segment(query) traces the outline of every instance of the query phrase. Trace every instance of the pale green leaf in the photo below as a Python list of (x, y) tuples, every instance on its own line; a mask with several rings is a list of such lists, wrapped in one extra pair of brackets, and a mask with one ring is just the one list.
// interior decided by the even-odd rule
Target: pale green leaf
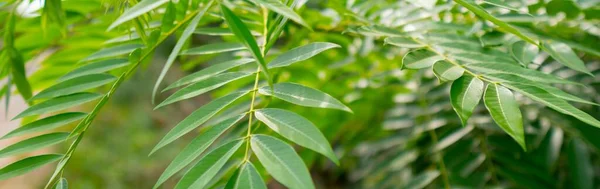
[(430, 67), (431, 66), (435, 63), (439, 61), (445, 59), (434, 52), (433, 52), (426, 49), (420, 49), (409, 52), (405, 55), (402, 60), (402, 68), (414, 69), (418, 69)]
[(0, 139), (4, 139), (17, 136), (21, 136), (26, 134), (53, 129), (75, 121), (81, 119), (87, 115), (86, 113), (78, 112), (69, 112), (55, 115), (38, 120), (27, 124), (17, 128), (13, 130), (1, 138)]
[(479, 103), (484, 91), (484, 83), (480, 79), (473, 77), (469, 75), (464, 75), (453, 82), (451, 88), (450, 95), (451, 103), (453, 108), (459, 116), (464, 127), (472, 114), (474, 109)]
[(66, 140), (69, 133), (51, 133), (29, 138), (6, 147), (0, 150), (0, 158), (26, 152), (29, 152), (46, 147)]
[(247, 162), (240, 167), (238, 171), (234, 174), (225, 187), (225, 189), (267, 189), (267, 187), (260, 175), (254, 166), (251, 162)]
[(553, 58), (562, 64), (570, 68), (580, 72), (585, 73), (589, 75), (594, 76), (586, 67), (584, 62), (577, 56), (569, 46), (563, 43), (555, 42), (551, 42), (549, 41), (542, 44), (545, 51)]
[(336, 44), (332, 43), (324, 42), (316, 42), (312, 43), (292, 49), (278, 56), (268, 64), (268, 68), (275, 68), (288, 66), (292, 64), (297, 62), (306, 60), (326, 50), (334, 48), (339, 48), (340, 46)]
[(587, 104), (598, 105), (598, 104), (581, 98), (563, 91), (555, 87), (542, 83), (533, 81), (516, 75), (501, 73), (495, 74), (487, 74), (486, 77), (493, 79), (500, 82), (513, 83), (518, 83), (522, 84), (535, 86), (547, 91), (553, 95), (568, 101), (578, 102)]
[(511, 33), (524, 40), (532, 44), (537, 45), (539, 45), (534, 40), (527, 36), (517, 29), (503, 21), (502, 21), (490, 14), (484, 9), (478, 5), (471, 1), (465, 0), (454, 0), (454, 1), (463, 6), (472, 12), (481, 17), (493, 23), (504, 30), (505, 31)]
[(222, 134), (236, 123), (243, 118), (243, 114), (242, 116), (237, 116), (226, 120), (216, 125), (211, 127), (190, 142), (173, 160), (161, 175), (154, 187), (157, 188), (169, 178), (189, 164), (201, 154)]
[(339, 164), (339, 161), (332, 150), (328, 141), (318, 128), (311, 122), (305, 118), (293, 112), (281, 109), (269, 108), (255, 110), (255, 115), (257, 119), (264, 123), (270, 128), (291, 141), (301, 146), (311, 149), (324, 155), (333, 161), (334, 163)]
[(243, 144), (243, 140), (235, 140), (219, 147), (210, 152), (200, 159), (197, 164), (186, 173), (175, 187), (175, 189), (194, 188), (198, 189), (207, 187), (207, 185), (210, 181), (218, 172), (225, 164), (238, 148)]
[(107, 59), (109, 60), (104, 60), (88, 64), (80, 67), (66, 74), (59, 79), (59, 81), (63, 81), (77, 77), (93, 74), (106, 72), (114, 69), (123, 67), (129, 64), (129, 61), (126, 59)]
[(488, 84), (488, 85), (484, 95), (484, 103), (494, 121), (508, 134), (526, 151), (527, 150), (525, 140), (523, 125), (523, 120), (519, 105), (515, 99), (512, 92), (508, 89), (500, 85), (491, 83), (493, 84)]
[(53, 112), (66, 109), (75, 106), (97, 99), (103, 95), (95, 93), (77, 93), (69, 95), (66, 96), (62, 96), (48, 100), (32, 106), (22, 112), (13, 118), (13, 120), (19, 118), (26, 117), (24, 116), (38, 115), (46, 113)]
[[(191, 35), (204, 15), (208, 10), (211, 6), (214, 1), (210, 0), (203, 8), (200, 12), (198, 12), (186, 27), (169, 55), (159, 76), (154, 86), (152, 94), (152, 102), (154, 102), (159, 86), (166, 75), (169, 69), (179, 54), (181, 50), (186, 43), (188, 39)], [(150, 0), (145, 0), (148, 1)]]
[(518, 92), (526, 96), (547, 106), (555, 110), (564, 114), (570, 115), (586, 123), (596, 127), (600, 127), (600, 122), (593, 117), (586, 113), (576, 108), (564, 100), (551, 94), (548, 92), (538, 87), (516, 83), (511, 83), (509, 84), (504, 84), (505, 86)]
[(481, 73), (486, 74), (503, 73), (517, 75), (530, 80), (538, 82), (547, 83), (575, 84), (579, 84), (574, 82), (551, 75), (535, 70), (524, 68), (517, 65), (505, 64), (483, 63), (478, 63), (474, 64), (470, 64), (464, 65), (468, 68)]
[(440, 171), (424, 171), (412, 179), (401, 188), (406, 189), (422, 189), (424, 188), (432, 182), (440, 175)]
[(389, 37), (384, 40), (385, 45), (386, 44), (389, 44), (400, 47), (405, 48), (421, 48), (426, 46), (416, 41), (411, 38), (407, 37)]
[(228, 29), (226, 28), (197, 28), (194, 32), (194, 34), (208, 35), (213, 36), (229, 36), (234, 34)]
[(433, 66), (433, 71), (440, 81), (444, 82), (448, 81), (452, 81), (457, 79), (462, 76), (465, 70), (463, 68), (446, 61), (437, 61)]
[(310, 88), (299, 84), (293, 83), (279, 83), (274, 85), (273, 90), (267, 87), (263, 87), (259, 88), (258, 92), (264, 95), (273, 96), (291, 103), (303, 106), (312, 107), (337, 109), (349, 112), (352, 112), (352, 110), (336, 99), (330, 95), (316, 89)]
[(183, 55), (198, 55), (213, 54), (227, 52), (233, 51), (242, 50), (246, 49), (244, 45), (240, 43), (225, 42), (223, 43), (214, 43), (201, 46), (185, 50), (180, 54)]
[(193, 112), (187, 117), (176, 125), (173, 129), (168, 132), (154, 148), (150, 154), (170, 143), (201, 125), (228, 105), (232, 103), (244, 95), (248, 93), (248, 91), (241, 92), (235, 92), (230, 94), (214, 100), (207, 104), (206, 104)]
[(242, 78), (250, 75), (253, 73), (239, 72), (232, 72), (228, 73), (223, 73), (212, 77), (205, 80), (194, 83), (177, 91), (161, 103), (154, 108), (157, 109), (163, 106), (176, 102), (194, 97), (202, 94), (222, 86), (228, 83)]
[(255, 2), (263, 6), (272, 11), (282, 15), (285, 17), (290, 19), (309, 29), (311, 29), (311, 28), (302, 18), (302, 17), (297, 14), (289, 7), (288, 7), (279, 0), (252, 0)]
[(184, 77), (173, 83), (163, 90), (167, 90), (202, 81), (212, 77), (230, 69), (253, 62), (255, 60), (246, 58), (242, 58), (221, 63), (208, 67), (202, 70), (188, 75)]
[(123, 45), (119, 45), (103, 49), (100, 50), (92, 54), (81, 60), (82, 62), (85, 61), (89, 61), (106, 58), (122, 55), (128, 54), (139, 48), (141, 48), (145, 46), (141, 44), (121, 44)]
[(529, 65), (533, 60), (538, 53), (540, 49), (536, 46), (527, 43), (523, 41), (517, 41), (511, 45), (510, 51), (513, 57), (514, 58), (520, 63), (525, 66)]
[(265, 77), (268, 82), (269, 86), (273, 86), (273, 82), (269, 74), (266, 61), (265, 61), (263, 53), (259, 47), (255, 39), (252, 35), (250, 31), (245, 24), (241, 21), (239, 17), (234, 14), (229, 8), (222, 4), (221, 7), (221, 11), (230, 29), (239, 40), (243, 42), (246, 47), (250, 50), (252, 55), (256, 61), (261, 71)]
[(278, 181), (285, 186), (292, 189), (313, 189), (315, 188), (307, 168), (305, 164), (292, 147), (279, 139), (265, 135), (252, 135), (251, 140), (251, 146), (252, 150), (258, 158), (261, 163), (270, 174)]
[(109, 74), (92, 74), (90, 75), (86, 75), (79, 77), (74, 78), (58, 83), (42, 91), (31, 98), (30, 100), (44, 99), (67, 95), (72, 94), (101, 86), (116, 80), (116, 77)]
[(143, 0), (136, 4), (132, 7), (128, 9), (108, 27), (108, 30), (110, 30), (121, 24), (151, 11), (156, 8), (157, 8), (165, 3), (166, 3), (170, 0)]
[(570, 171), (569, 174), (573, 182), (571, 187), (581, 189), (592, 189), (594, 185), (594, 172), (593, 165), (591, 160), (589, 151), (584, 142), (577, 138), (574, 138), (569, 144), (567, 149), (568, 153), (568, 167)]
[(23, 159), (6, 166), (0, 169), (0, 180), (4, 180), (13, 177), (21, 175), (36, 169), (46, 164), (51, 163), (58, 160), (63, 157), (63, 155), (55, 154), (46, 154), (44, 155), (34, 156)]

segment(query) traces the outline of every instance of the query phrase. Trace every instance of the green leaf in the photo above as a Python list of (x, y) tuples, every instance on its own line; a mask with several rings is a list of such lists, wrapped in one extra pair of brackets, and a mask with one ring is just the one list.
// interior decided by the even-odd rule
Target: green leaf
[(86, 113), (78, 112), (68, 112), (66, 113), (58, 114), (35, 121), (22, 126), (15, 129), (5, 135), (1, 139), (6, 139), (12, 137), (25, 135), (26, 134), (53, 129), (75, 121), (81, 119), (87, 115)]
[(0, 152), (0, 158), (13, 155), (32, 151), (46, 147), (66, 140), (69, 133), (49, 133), (51, 134), (46, 134), (30, 138), (19, 142), (4, 148)]
[(457, 3), (463, 6), (480, 17), (481, 17), (493, 23), (504, 30), (505, 31), (511, 33), (524, 40), (532, 44), (537, 45), (539, 45), (535, 41), (518, 30), (505, 22), (502, 21), (490, 14), (484, 9), (478, 5), (471, 1), (463, 0), (453, 0)]
[(32, 106), (22, 112), (12, 119), (12, 120), (27, 116), (36, 115), (62, 110), (75, 106), (94, 100), (99, 98), (104, 95), (93, 93), (77, 93), (69, 95), (65, 96), (62, 96), (48, 100)]
[(46, 154), (44, 155), (34, 156), (23, 159), (6, 166), (0, 169), (0, 180), (5, 180), (9, 178), (24, 174), (40, 167), (46, 164), (51, 163), (58, 160), (63, 157), (63, 155), (55, 154)]
[(288, 66), (294, 63), (306, 60), (326, 50), (334, 48), (339, 48), (340, 46), (336, 44), (332, 43), (324, 42), (316, 42), (312, 43), (292, 49), (280, 55), (270, 62), (269, 61), (268, 68), (275, 68)]
[(418, 69), (430, 67), (431, 66), (435, 63), (439, 61), (445, 59), (434, 52), (433, 52), (426, 49), (420, 49), (409, 52), (405, 55), (402, 60), (402, 68), (414, 69)]
[(233, 51), (242, 50), (246, 49), (244, 45), (245, 44), (229, 42), (225, 42), (223, 43), (214, 43), (201, 46), (185, 50), (185, 51), (181, 52), (181, 55), (198, 55), (213, 54), (227, 52)]
[(267, 108), (255, 110), (255, 115), (257, 119), (264, 123), (270, 128), (291, 141), (302, 146), (320, 153), (331, 159), (334, 163), (339, 164), (339, 161), (332, 150), (328, 141), (318, 128), (311, 122), (305, 118), (293, 112), (281, 109)]
[(523, 150), (527, 151), (525, 140), (523, 125), (523, 120), (519, 105), (515, 99), (512, 92), (508, 89), (504, 87), (497, 84), (488, 84), (488, 85), (484, 95), (484, 103), (494, 121), (508, 134), (523, 148)]
[(409, 37), (389, 37), (384, 40), (385, 45), (386, 44), (389, 44), (400, 47), (405, 48), (409, 48), (411, 49), (416, 48), (420, 48), (425, 47), (425, 45), (418, 42)]
[(439, 80), (443, 82), (456, 80), (457, 79), (462, 76), (465, 70), (463, 68), (453, 64), (444, 60), (443, 61), (439, 61), (434, 64), (433, 67), (433, 71)]
[(551, 75), (538, 71), (521, 67), (517, 65), (505, 64), (483, 63), (476, 63), (474, 64), (466, 64), (465, 66), (468, 68), (481, 73), (486, 74), (503, 73), (516, 75), (533, 81), (545, 83), (551, 83), (572, 84), (579, 84), (574, 82)]
[(194, 32), (194, 34), (208, 35), (213, 36), (227, 36), (234, 35), (229, 29), (225, 28), (197, 28)]
[(247, 162), (240, 167), (238, 171), (234, 174), (225, 187), (225, 189), (267, 189), (266, 185), (262, 179), (260, 175), (254, 166), (251, 162)]
[(42, 91), (30, 99), (31, 100), (43, 99), (50, 98), (72, 94), (101, 86), (116, 80), (116, 77), (109, 74), (90, 74), (92, 75), (87, 75), (70, 79), (59, 83), (52, 86)]
[(222, 134), (245, 116), (241, 115), (226, 120), (208, 129), (193, 140), (177, 155), (165, 170), (160, 177), (154, 187), (157, 188), (169, 178), (189, 164), (201, 154)]
[(267, 87), (263, 87), (259, 88), (258, 92), (264, 95), (273, 96), (288, 102), (302, 106), (322, 108), (328, 108), (341, 110), (353, 113), (352, 110), (336, 99), (330, 95), (316, 89), (310, 88), (299, 84), (293, 83), (278, 83), (274, 85), (274, 91)]
[(163, 90), (168, 90), (186, 85), (187, 85), (205, 80), (221, 73), (230, 69), (253, 62), (253, 59), (242, 58), (221, 63), (208, 67), (202, 70), (186, 76), (173, 83)]
[(176, 125), (173, 129), (169, 131), (153, 149), (150, 154), (170, 143), (201, 125), (228, 105), (249, 92), (250, 91), (243, 91), (241, 92), (235, 92), (214, 100), (207, 104), (206, 104), (193, 112), (187, 117)]
[(56, 183), (55, 189), (68, 189), (68, 183), (66, 178), (61, 178), (57, 184)]
[(594, 172), (592, 163), (590, 158), (590, 154), (584, 142), (577, 138), (574, 138), (569, 144), (567, 149), (568, 153), (568, 165), (570, 172), (571, 179), (573, 188), (584, 189), (592, 189), (594, 185)]
[(313, 189), (315, 188), (305, 164), (292, 147), (279, 139), (265, 135), (252, 135), (251, 140), (251, 146), (252, 150), (256, 155), (261, 163), (265, 168), (275, 179), (288, 188), (299, 189)]
[(161, 31), (166, 32), (172, 29), (174, 25), (174, 23), (176, 19), (176, 14), (177, 12), (176, 7), (174, 2), (170, 1), (167, 6), (165, 12), (161, 21)]
[(563, 91), (555, 87), (542, 83), (529, 80), (520, 76), (510, 74), (499, 73), (495, 74), (487, 74), (486, 77), (493, 79), (497, 81), (509, 83), (518, 83), (522, 84), (535, 86), (540, 88), (550, 93), (555, 96), (556, 96), (565, 100), (576, 102), (584, 103), (594, 105), (599, 105), (595, 103), (581, 98)]
[(472, 114), (474, 109), (479, 103), (484, 91), (484, 83), (477, 78), (473, 77), (469, 75), (464, 75), (453, 82), (451, 87), (450, 96), (452, 106), (461, 119), (461, 123), (465, 126), (468, 120)]
[(516, 91), (555, 110), (564, 114), (570, 115), (584, 122), (596, 127), (600, 127), (600, 122), (593, 117), (569, 104), (569, 103), (562, 99), (557, 97), (542, 89), (538, 87), (516, 83), (510, 83), (508, 84), (503, 84), (507, 87)]
[(312, 30), (310, 26), (302, 19), (302, 17), (297, 14), (289, 7), (284, 4), (279, 0), (252, 0), (255, 2), (263, 6), (272, 11), (282, 15), (285, 17), (290, 19), (307, 28), (310, 30)]
[(81, 60), (82, 62), (89, 61), (106, 58), (122, 55), (128, 54), (139, 48), (141, 48), (145, 46), (141, 44), (121, 44), (123, 45), (119, 45), (103, 49), (100, 50), (92, 54)]
[(405, 189), (420, 189), (424, 188), (432, 182), (440, 175), (440, 171), (433, 171), (429, 170), (431, 171), (426, 171), (421, 173), (417, 176), (412, 179), (406, 184), (401, 188)]
[(443, 138), (431, 148), (431, 153), (435, 153), (440, 151), (446, 148), (455, 143), (462, 138), (468, 134), (472, 131), (474, 127), (472, 126), (466, 126), (462, 128), (453, 132), (447, 136)]
[(250, 50), (253, 56), (269, 84), (269, 86), (273, 86), (273, 82), (269, 74), (266, 62), (263, 56), (263, 53), (259, 47), (256, 41), (247, 27), (235, 14), (224, 5), (222, 3), (221, 10), (223, 15), (230, 29), (239, 40), (243, 42), (246, 47)]
[(218, 172), (225, 164), (238, 148), (243, 144), (243, 140), (234, 140), (215, 149), (199, 160), (197, 164), (186, 173), (175, 187), (176, 189), (193, 188), (205, 188), (209, 182)]
[[(185, 28), (181, 36), (172, 50), (155, 84), (153, 89), (152, 96), (152, 102), (154, 102), (158, 88), (165, 76), (166, 76), (167, 72), (179, 54), (181, 50), (193, 32), (204, 15), (211, 6), (214, 1), (210, 0), (201, 11), (196, 14), (196, 15)], [(148, 1), (150, 0), (145, 0)]]
[(77, 77), (94, 74), (101, 73), (108, 71), (126, 66), (130, 63), (127, 59), (110, 59), (108, 60), (104, 60), (88, 64), (80, 67), (66, 74), (59, 79), (59, 81), (63, 81)]
[(548, 41), (549, 42), (542, 43), (544, 50), (553, 58), (562, 64), (570, 68), (580, 72), (585, 73), (589, 75), (594, 76), (586, 67), (584, 62), (577, 56), (569, 46), (563, 43), (556, 42), (552, 42)]
[(222, 86), (228, 83), (242, 78), (250, 75), (253, 73), (239, 72), (232, 72), (228, 73), (223, 73), (207, 79), (190, 85), (177, 91), (161, 103), (154, 108), (157, 109), (163, 106), (176, 102), (194, 97)]
[(22, 56), (15, 48), (11, 47), (8, 47), (4, 49), (8, 53), (11, 65), (11, 69), (13, 84), (14, 82), (17, 88), (17, 89), (21, 95), (24, 99), (28, 99), (32, 97), (32, 92), (31, 87), (28, 80), (27, 79), (25, 67), (24, 65), (25, 63)]
[(108, 30), (111, 30), (117, 26), (123, 23), (149, 12), (154, 9), (157, 8), (165, 3), (166, 3), (170, 0), (143, 0), (136, 4), (132, 7), (128, 9), (108, 27)]
[(533, 60), (538, 53), (540, 49), (536, 46), (529, 44), (523, 41), (518, 41), (514, 43), (511, 46), (510, 50), (513, 57), (515, 59), (520, 63), (525, 66), (529, 65)]

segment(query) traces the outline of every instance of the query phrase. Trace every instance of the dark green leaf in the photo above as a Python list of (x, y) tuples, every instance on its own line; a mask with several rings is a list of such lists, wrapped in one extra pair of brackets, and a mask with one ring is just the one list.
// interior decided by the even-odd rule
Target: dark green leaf
[(46, 147), (66, 140), (69, 133), (49, 133), (51, 134), (46, 134), (34, 137), (27, 139), (6, 147), (0, 150), (0, 158), (13, 155), (32, 151)]
[(34, 156), (23, 159), (6, 166), (0, 169), (0, 180), (4, 180), (13, 177), (24, 174), (40, 167), (46, 164), (51, 163), (58, 160), (64, 156), (57, 154), (46, 154), (44, 155)]
[(21, 136), (26, 134), (53, 129), (75, 121), (81, 119), (87, 115), (86, 113), (78, 112), (68, 112), (66, 113), (58, 114), (35, 121), (22, 126), (15, 129), (10, 132), (1, 138), (0, 139), (4, 139), (17, 136)]
[(527, 43), (523, 41), (519, 41), (512, 44), (510, 49), (513, 57), (514, 58), (520, 63), (525, 66), (529, 65), (533, 60), (539, 51), (539, 49), (535, 46)]
[(92, 74), (101, 73), (125, 66), (129, 64), (128, 60), (126, 59), (111, 59), (107, 60), (104, 60), (88, 64), (80, 67), (66, 74), (59, 79), (59, 81), (63, 81), (77, 77), (88, 75)]
[(463, 75), (462, 77), (456, 80), (452, 83), (450, 95), (451, 103), (453, 108), (459, 116), (463, 125), (466, 125), (467, 121), (470, 117), (474, 109), (479, 103), (484, 91), (484, 83), (477, 78), (467, 75)]
[(59, 83), (52, 86), (42, 91), (33, 97), (32, 96), (31, 100), (51, 98), (61, 96), (72, 94), (101, 86), (116, 80), (116, 77), (108, 74), (90, 74), (92, 75), (87, 75), (70, 79)]
[(525, 140), (523, 125), (523, 120), (519, 105), (515, 99), (512, 92), (508, 89), (504, 87), (497, 84), (488, 84), (487, 88), (484, 95), (484, 103), (490, 114), (496, 123), (520, 145), (525, 151), (527, 150)]
[(236, 67), (250, 63), (254, 61), (253, 59), (242, 58), (221, 63), (208, 67), (202, 70), (188, 75), (182, 78), (168, 86), (165, 90), (167, 90), (202, 81), (212, 77), (230, 69)]
[(568, 163), (570, 171), (571, 180), (574, 188), (583, 189), (592, 189), (594, 185), (594, 172), (591, 160), (590, 159), (590, 154), (584, 142), (579, 139), (575, 138), (570, 143), (568, 149)]
[(97, 99), (101, 97), (101, 94), (91, 93), (78, 93), (69, 95), (57, 97), (32, 106), (22, 112), (13, 118), (13, 120), (19, 118), (26, 117), (24, 116), (38, 115), (46, 113), (53, 112), (66, 109), (75, 106)]

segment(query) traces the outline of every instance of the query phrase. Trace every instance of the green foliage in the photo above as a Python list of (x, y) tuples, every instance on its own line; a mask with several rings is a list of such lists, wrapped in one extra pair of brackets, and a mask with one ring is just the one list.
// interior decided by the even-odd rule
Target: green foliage
[[(154, 188), (166, 185), (171, 177), (178, 180), (174, 188), (266, 188), (272, 179), (289, 188), (483, 188), (492, 187), (525, 188), (595, 188), (599, 183), (592, 167), (597, 166), (600, 128), (598, 117), (599, 33), (594, 12), (600, 4), (592, 2), (529, 2), (513, 0), (476, 1), (415, 1), (359, 0), (355, 1), (229, 0), (130, 1), (115, 3), (101, 1), (89, 6), (65, 1), (46, 0), (40, 16), (27, 16), (17, 11), (18, 2), (0, 3), (0, 17), (4, 38), (0, 55), (0, 78), (6, 78), (6, 85), (1, 91), (7, 102), (13, 93), (11, 85), (31, 106), (13, 118), (37, 119), (5, 135), (2, 139), (44, 132), (0, 150), (0, 157), (24, 153), (53, 145), (66, 143), (68, 147), (64, 155), (44, 154), (23, 159), (0, 169), (0, 179), (7, 179), (33, 170), (45, 164), (59, 161), (45, 188), (68, 188), (63, 174), (72, 157), (86, 155), (74, 153), (103, 107), (134, 73), (149, 74), (151, 60), (159, 61), (162, 68), (152, 89), (151, 101), (165, 97), (153, 110), (165, 110), (201, 98), (210, 99), (180, 120), (168, 117), (178, 123), (163, 136), (149, 152), (153, 156), (183, 140), (185, 135), (196, 135), (171, 161), (154, 184)], [(181, 65), (186, 74), (164, 88), (175, 65)], [(94, 101), (90, 112), (66, 112), (70, 109)], [(67, 133), (53, 131), (75, 121), (80, 122)], [(37, 62), (41, 67), (35, 71), (25, 70)], [(162, 48), (168, 51), (165, 62), (160, 57)], [(43, 30), (44, 39), (36, 39)], [(167, 45), (173, 39), (174, 47)]]

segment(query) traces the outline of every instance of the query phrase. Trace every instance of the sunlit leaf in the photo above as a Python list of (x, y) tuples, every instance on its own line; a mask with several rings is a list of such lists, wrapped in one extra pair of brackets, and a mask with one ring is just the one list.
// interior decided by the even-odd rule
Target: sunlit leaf
[(143, 0), (128, 9), (108, 27), (108, 31), (123, 23), (133, 19), (146, 13), (162, 5), (167, 2), (169, 1), (167, 0)]
[(243, 140), (235, 140), (219, 147), (210, 152), (200, 159), (197, 164), (193, 167), (183, 176), (179, 182), (175, 187), (176, 189), (193, 188), (205, 188), (208, 183), (217, 173), (224, 165), (238, 148), (243, 144)]
[(316, 42), (312, 43), (292, 49), (278, 56), (268, 64), (268, 68), (275, 68), (288, 66), (292, 64), (297, 62), (306, 60), (326, 50), (334, 48), (339, 48), (340, 46), (336, 44), (332, 43), (322, 42)]
[(339, 164), (339, 162), (328, 142), (319, 129), (311, 122), (305, 118), (293, 112), (281, 109), (269, 108), (261, 109), (255, 111), (256, 118), (266, 124), (270, 128), (291, 141), (304, 147), (311, 149), (324, 155), (331, 159), (334, 163)]
[(310, 26), (297, 14), (290, 8), (288, 7), (279, 0), (252, 0), (272, 11), (282, 15), (292, 20), (309, 29), (310, 29)]
[(310, 107), (327, 108), (337, 109), (349, 112), (353, 111), (338, 100), (327, 94), (316, 89), (310, 88), (299, 84), (291, 83), (278, 83), (273, 86), (274, 91), (267, 87), (263, 87), (259, 89), (259, 93), (266, 95), (272, 96), (298, 105)]
[(457, 79), (462, 76), (465, 70), (462, 68), (446, 61), (437, 61), (433, 66), (433, 71), (440, 81), (452, 81)]
[(180, 122), (164, 136), (161, 140), (153, 149), (150, 154), (154, 153), (157, 150), (172, 142), (180, 137), (196, 128), (205, 122), (224, 108), (239, 98), (248, 93), (248, 91), (244, 91), (242, 92), (235, 92), (230, 94), (214, 100), (191, 113), (190, 115)]
[(66, 113), (58, 114), (35, 121), (22, 126), (17, 128), (18, 129), (13, 130), (1, 138), (0, 139), (4, 139), (17, 136), (21, 136), (26, 134), (53, 129), (78, 120), (81, 119), (87, 115), (86, 113), (78, 112), (68, 112)]
[(60, 159), (63, 155), (55, 154), (46, 154), (44, 155), (34, 156), (23, 159), (8, 165), (0, 169), (0, 180), (4, 180), (13, 177), (24, 174), (31, 171), (36, 169), (46, 164), (51, 163)]
[(65, 96), (62, 96), (45, 101), (30, 107), (19, 114), (12, 119), (22, 118), (22, 117), (34, 115), (38, 115), (46, 113), (53, 112), (66, 109), (75, 106), (97, 99), (101, 97), (101, 94), (91, 93), (78, 93), (69, 95)]
[(123, 55), (128, 54), (139, 48), (144, 47), (144, 45), (140, 44), (122, 44), (124, 45), (119, 45), (103, 49), (100, 50), (88, 56), (82, 60), (80, 61), (89, 61), (106, 58), (120, 56), (118, 55)]
[(244, 116), (236, 116), (236, 117), (228, 119), (216, 125), (209, 128), (209, 129), (202, 133), (188, 144), (173, 160), (161, 175), (154, 187), (157, 188), (169, 178), (189, 164), (201, 154), (222, 134), (240, 120)]
[(468, 68), (486, 74), (499, 73), (503, 73), (517, 75), (530, 80), (538, 82), (549, 83), (575, 84), (577, 83), (551, 75), (538, 71), (521, 67), (517, 65), (505, 64), (483, 63), (476, 63), (474, 64), (470, 64), (464, 65)]
[(260, 70), (263, 74), (271, 87), (273, 82), (269, 74), (266, 62), (264, 58), (264, 54), (259, 47), (255, 39), (252, 35), (250, 31), (245, 24), (241, 21), (239, 17), (234, 14), (231, 10), (224, 5), (221, 5), (221, 11), (230, 29), (239, 40), (243, 42), (246, 47), (250, 50), (252, 55), (260, 68)]
[(225, 187), (225, 189), (267, 189), (267, 188), (259, 173), (251, 162), (247, 162), (240, 167), (238, 171), (234, 174)]
[(202, 46), (193, 48), (185, 50), (180, 54), (182, 55), (198, 55), (213, 54), (227, 52), (241, 50), (246, 49), (244, 45), (240, 43), (211, 43), (213, 44), (209, 44)]
[(413, 69), (419, 69), (429, 67), (433, 65), (435, 63), (443, 59), (444, 58), (435, 53), (426, 49), (420, 49), (418, 50), (412, 51), (408, 53), (403, 57), (402, 62), (402, 68)]
[(523, 128), (523, 120), (521, 112), (519, 108), (519, 104), (515, 99), (512, 92), (508, 89), (500, 85), (496, 84), (488, 84), (487, 88), (484, 95), (484, 103), (490, 114), (496, 123), (520, 145), (525, 151), (527, 150), (525, 142), (525, 138)]
[(384, 40), (384, 43), (389, 44), (400, 47), (405, 48), (421, 48), (426, 46), (408, 37), (389, 37)]
[(450, 95), (451, 103), (453, 108), (459, 116), (463, 125), (467, 125), (467, 121), (471, 116), (475, 107), (478, 105), (484, 91), (484, 83), (480, 79), (467, 75), (463, 75), (462, 77), (456, 80), (452, 83)]
[(0, 157), (4, 157), (22, 153), (29, 152), (46, 147), (66, 140), (69, 133), (49, 133), (51, 134), (46, 134), (30, 138), (11, 145), (4, 148), (0, 150)]
[(157, 109), (163, 106), (176, 102), (194, 97), (217, 88), (224, 85), (228, 83), (242, 78), (251, 75), (251, 73), (241, 72), (233, 72), (229, 73), (223, 73), (212, 77), (205, 80), (199, 81), (179, 90), (158, 105), (154, 108)]
[(252, 135), (251, 140), (251, 144), (252, 150), (258, 158), (261, 163), (265, 168), (275, 179), (288, 188), (294, 188), (313, 189), (315, 188), (305, 164), (291, 146), (276, 138), (265, 135)]
[(75, 93), (98, 87), (109, 83), (117, 79), (115, 77), (108, 74), (90, 74), (92, 75), (87, 75), (66, 80), (50, 87), (42, 91), (31, 98), (31, 100), (40, 99), (51, 98)]
[[(152, 96), (152, 102), (154, 102), (159, 86), (166, 75), (169, 69), (179, 54), (181, 50), (187, 41), (189, 37), (190, 37), (200, 21), (211, 6), (214, 1), (210, 0), (203, 8), (200, 12), (197, 13), (184, 30), (182, 34), (173, 48), (156, 82), (153, 89)], [(145, 1), (151, 1), (147, 0)]]
[(570, 68), (589, 75), (594, 76), (586, 67), (584, 62), (577, 56), (569, 46), (563, 43), (555, 42), (549, 42), (549, 41), (542, 44), (544, 48), (543, 49), (553, 58), (562, 64)]
[(80, 67), (66, 74), (59, 79), (59, 81), (63, 81), (77, 77), (93, 74), (106, 72), (114, 69), (126, 66), (130, 63), (127, 59), (110, 59), (108, 60), (104, 60), (88, 64)]

